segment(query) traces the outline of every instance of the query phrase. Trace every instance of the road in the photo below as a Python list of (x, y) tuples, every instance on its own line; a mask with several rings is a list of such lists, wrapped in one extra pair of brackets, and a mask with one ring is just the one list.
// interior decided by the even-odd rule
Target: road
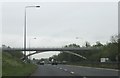
[(110, 69), (99, 68), (87, 67), (79, 66), (65, 65), (53, 65), (47, 64), (45, 65), (39, 65), (37, 70), (31, 75), (34, 76), (118, 76), (118, 70)]

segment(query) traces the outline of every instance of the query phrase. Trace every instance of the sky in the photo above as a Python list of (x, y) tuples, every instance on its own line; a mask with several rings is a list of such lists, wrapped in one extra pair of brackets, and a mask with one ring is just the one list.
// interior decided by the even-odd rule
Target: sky
[[(105, 43), (109, 41), (111, 36), (114, 35), (118, 34), (118, 7), (117, 2), (4, 2), (6, 3), (2, 3), (2, 44), (4, 44), (13, 47), (23, 47), (23, 32), (24, 24), (25, 6), (30, 6), (39, 5), (42, 7), (38, 8), (27, 8), (26, 11), (27, 20), (26, 18), (27, 28), (27, 47), (62, 47), (69, 44), (74, 43), (78, 44), (82, 46), (84, 45), (85, 41), (87, 41), (91, 43), (91, 44), (95, 44), (96, 41), (100, 41), (101, 43)], [(60, 52), (46, 52), (48, 53), (43, 53), (35, 55), (31, 56), (33, 57), (38, 58), (46, 58), (55, 54), (57, 54)]]

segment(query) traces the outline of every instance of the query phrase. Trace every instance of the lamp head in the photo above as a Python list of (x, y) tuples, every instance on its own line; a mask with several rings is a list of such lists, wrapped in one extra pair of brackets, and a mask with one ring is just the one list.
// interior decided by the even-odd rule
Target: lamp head
[(41, 6), (36, 6), (38, 8)]

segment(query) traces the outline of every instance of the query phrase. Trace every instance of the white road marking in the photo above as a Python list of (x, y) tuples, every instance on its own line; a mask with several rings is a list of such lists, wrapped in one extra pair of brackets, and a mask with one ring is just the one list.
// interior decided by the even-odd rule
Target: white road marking
[[(69, 70), (65, 69), (64, 69), (60, 67), (61, 68), (57, 67), (58, 68), (62, 70), (62, 69), (67, 72)], [(74, 72), (72, 71), (69, 73), (74, 74)]]
[(62, 69), (61, 67), (60, 69)]
[(66, 65), (69, 66), (79, 67), (90, 68), (99, 69), (106, 70), (117, 71), (118, 71), (120, 70), (114, 69), (102, 68), (93, 67), (81, 66), (70, 65)]
[(88, 78), (84, 76), (83, 78)]
[(70, 73), (73, 74), (75, 73), (71, 71)]
[(64, 69), (64, 71), (67, 71), (67, 69)]

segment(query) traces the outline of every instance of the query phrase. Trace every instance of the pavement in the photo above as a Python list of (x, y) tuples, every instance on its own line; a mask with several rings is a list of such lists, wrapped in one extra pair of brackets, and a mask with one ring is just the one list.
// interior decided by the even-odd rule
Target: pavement
[(115, 76), (112, 78), (116, 78), (114, 77), (119, 75), (118, 70), (112, 69), (99, 68), (89, 67), (80, 66), (68, 65), (56, 65), (46, 64), (44, 65), (38, 65), (38, 69), (30, 76), (85, 76), (83, 77), (88, 76), (110, 76), (108, 77), (112, 76), (110, 77)]

